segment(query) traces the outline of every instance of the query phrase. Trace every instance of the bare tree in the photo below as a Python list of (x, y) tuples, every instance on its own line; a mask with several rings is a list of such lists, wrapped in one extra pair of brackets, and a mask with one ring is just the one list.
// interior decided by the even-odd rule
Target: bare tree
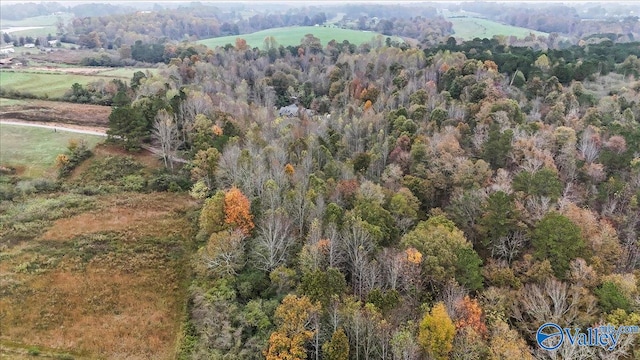
[(373, 239), (369, 233), (362, 224), (362, 220), (358, 219), (354, 219), (350, 225), (345, 227), (341, 237), (343, 247), (352, 276), (353, 290), (355, 294), (362, 298), (366, 273), (369, 262), (369, 256), (373, 249)]
[(286, 262), (289, 254), (289, 249), (293, 243), (294, 238), (291, 235), (291, 221), (284, 210), (280, 208), (275, 210), (268, 210), (265, 214), (262, 220), (258, 225), (254, 254), (257, 266), (262, 270), (269, 271)]
[(514, 258), (518, 256), (526, 244), (527, 241), (526, 236), (523, 232), (519, 231), (511, 232), (506, 235), (499, 238), (492, 247), (492, 256), (507, 260), (510, 264)]
[(571, 286), (554, 279), (550, 279), (541, 284), (528, 284), (521, 290), (520, 297), (519, 306), (514, 308), (514, 316), (518, 321), (518, 325), (531, 334), (535, 333), (536, 328), (546, 322), (552, 322), (560, 324), (569, 324), (574, 323), (579, 316), (584, 321), (595, 314), (596, 306), (596, 300), (590, 293), (583, 288), (575, 285)]
[(173, 116), (169, 114), (166, 110), (160, 110), (156, 116), (153, 128), (153, 136), (160, 142), (161, 148), (161, 154), (164, 161), (165, 167), (171, 167), (173, 170), (173, 160), (175, 151), (178, 145), (178, 128)]
[(578, 150), (583, 158), (587, 163), (591, 163), (595, 161), (598, 157), (600, 152), (600, 136), (589, 126), (583, 133), (581, 139)]

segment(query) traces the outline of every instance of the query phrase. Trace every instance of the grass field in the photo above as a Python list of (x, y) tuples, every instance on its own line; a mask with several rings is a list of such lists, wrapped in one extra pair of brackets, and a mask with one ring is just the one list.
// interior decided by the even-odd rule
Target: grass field
[[(329, 41), (334, 40), (341, 42), (345, 40), (358, 45), (368, 42), (375, 38), (379, 34), (374, 32), (369, 32), (329, 27), (300, 26), (302, 27), (290, 27), (269, 29), (249, 34), (221, 37), (202, 40), (198, 42), (212, 48), (218, 46), (224, 46), (227, 44), (235, 44), (236, 38), (241, 38), (245, 39), (250, 47), (255, 47), (262, 48), (264, 45), (264, 39), (268, 36), (273, 36), (279, 45), (286, 46), (294, 46), (299, 45), (306, 34), (312, 34), (319, 39), (324, 47)], [(400, 38), (392, 38), (397, 41), (401, 41)]]
[(104, 141), (104, 137), (59, 131), (55, 132), (51, 129), (0, 124), (0, 165), (16, 167), (21, 170), (21, 175), (25, 177), (35, 178), (36, 177), (49, 176), (55, 174), (54, 164), (57, 154), (65, 152), (70, 139), (84, 139), (92, 149), (98, 142)]
[(37, 29), (31, 29), (19, 31), (12, 31), (11, 34), (15, 36), (29, 36), (36, 37), (46, 36), (49, 34), (55, 35), (57, 31), (56, 25), (59, 17), (63, 19), (66, 22), (70, 20), (73, 16), (73, 14), (63, 14), (59, 16), (55, 15), (47, 15), (34, 17), (18, 20), (12, 20), (0, 19), (0, 30), (13, 27), (41, 27)]
[(39, 97), (60, 98), (69, 90), (74, 83), (78, 83), (84, 86), (91, 82), (101, 79), (108, 81), (117, 78), (128, 82), (136, 71), (141, 71), (145, 72), (148, 69), (126, 68), (113, 69), (81, 68), (65, 68), (61, 67), (56, 69), (32, 69), (26, 68), (20, 71), (12, 70), (6, 70), (0, 71), (0, 83), (5, 90), (11, 90), (18, 91), (22, 93), (29, 93)]
[(519, 38), (523, 38), (533, 33), (537, 36), (548, 36), (549, 34), (525, 28), (506, 25), (486, 19), (471, 17), (459, 18), (448, 18), (447, 20), (453, 24), (454, 36), (457, 38), (461, 38), (464, 40), (471, 40), (475, 38), (491, 38), (496, 35), (515, 36)]

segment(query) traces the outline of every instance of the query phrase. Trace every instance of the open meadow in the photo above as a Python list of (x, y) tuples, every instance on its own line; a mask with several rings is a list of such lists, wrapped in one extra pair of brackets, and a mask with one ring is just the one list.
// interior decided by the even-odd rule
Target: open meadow
[[(340, 42), (347, 40), (351, 43), (358, 45), (371, 41), (378, 35), (383, 36), (383, 35), (373, 32), (344, 29), (334, 27), (310, 26), (299, 26), (293, 27), (275, 28), (248, 34), (228, 36), (208, 39), (197, 41), (211, 48), (219, 46), (221, 47), (230, 44), (234, 45), (237, 38), (245, 39), (250, 47), (256, 47), (260, 48), (264, 47), (264, 39), (269, 36), (273, 36), (278, 45), (287, 46), (294, 46), (299, 45), (306, 34), (312, 34), (319, 39), (324, 47), (331, 39)], [(396, 37), (391, 37), (394, 41), (403, 41)]]
[(532, 33), (538, 36), (547, 36), (550, 34), (530, 29), (502, 24), (497, 22), (481, 18), (471, 17), (454, 17), (446, 19), (453, 24), (454, 36), (465, 40), (471, 40), (475, 38), (491, 38), (496, 35), (513, 36), (520, 38), (524, 38)]
[(39, 177), (55, 174), (54, 162), (57, 155), (65, 151), (70, 140), (84, 140), (91, 149), (98, 143), (104, 140), (104, 137), (63, 131), (56, 131), (44, 128), (0, 124), (0, 166), (14, 167), (20, 170), (22, 176), (30, 178)]

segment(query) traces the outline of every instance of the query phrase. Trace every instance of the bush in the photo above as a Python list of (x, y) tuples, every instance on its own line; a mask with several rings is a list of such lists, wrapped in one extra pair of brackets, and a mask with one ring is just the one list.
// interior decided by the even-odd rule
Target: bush
[(143, 176), (139, 175), (128, 175), (122, 179), (122, 185), (125, 191), (129, 191), (140, 192), (144, 190), (147, 184), (146, 180)]
[(40, 179), (28, 180), (24, 180), (17, 183), (16, 187), (18, 191), (25, 195), (29, 194), (38, 193), (47, 193), (54, 192), (60, 189), (60, 184), (56, 182), (49, 179), (41, 178)]
[(129, 175), (140, 175), (140, 171), (143, 167), (140, 163), (136, 162), (132, 157), (128, 156), (123, 157), (119, 156), (110, 156), (93, 162), (82, 176), (83, 180), (97, 183), (102, 182), (110, 182), (115, 185), (122, 184), (122, 180)]
[(18, 195), (16, 188), (13, 184), (7, 183), (0, 183), (0, 201), (7, 200), (11, 201), (12, 200)]
[(192, 183), (189, 178), (189, 175), (180, 173), (176, 174), (168, 173), (166, 169), (155, 171), (152, 177), (149, 181), (148, 186), (151, 191), (166, 191), (177, 192), (190, 190), (192, 186)]

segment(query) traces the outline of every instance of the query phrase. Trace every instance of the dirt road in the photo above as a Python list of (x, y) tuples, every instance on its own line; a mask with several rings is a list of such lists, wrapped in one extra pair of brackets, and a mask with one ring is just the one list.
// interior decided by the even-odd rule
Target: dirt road
[(46, 125), (39, 123), (33, 123), (18, 121), (4, 120), (0, 120), (0, 124), (36, 127), (52, 129), (56, 131), (63, 131), (77, 133), (92, 135), (103, 136), (107, 136), (106, 129), (96, 128), (90, 128), (92, 129), (77, 127), (69, 127), (68, 125), (64, 125), (54, 124)]

